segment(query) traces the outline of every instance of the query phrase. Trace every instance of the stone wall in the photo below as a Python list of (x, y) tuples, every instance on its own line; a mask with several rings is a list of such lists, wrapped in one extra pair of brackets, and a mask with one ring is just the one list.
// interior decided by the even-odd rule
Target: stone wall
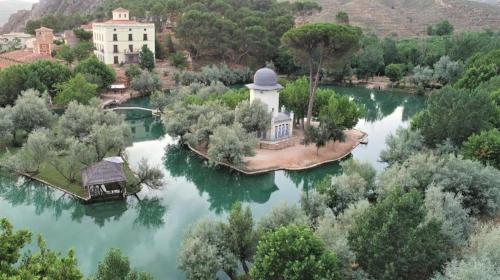
[(294, 146), (296, 144), (297, 138), (298, 137), (290, 137), (292, 138), (285, 139), (278, 141), (260, 141), (260, 149), (275, 150), (279, 150)]

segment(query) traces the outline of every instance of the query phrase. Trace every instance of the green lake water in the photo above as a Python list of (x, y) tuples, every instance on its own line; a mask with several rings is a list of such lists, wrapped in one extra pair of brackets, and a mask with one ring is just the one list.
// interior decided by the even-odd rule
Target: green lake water
[[(285, 202), (297, 204), (302, 190), (310, 188), (327, 174), (337, 174), (342, 171), (336, 162), (309, 171), (295, 172), (279, 171), (257, 176), (245, 176), (223, 168), (217, 169), (209, 168), (203, 160), (176, 145), (174, 140), (165, 135), (160, 123), (140, 112), (127, 112), (127, 118), (134, 134), (134, 144), (126, 151), (132, 166), (144, 157), (163, 168), (167, 182), (162, 190), (144, 190), (138, 195), (143, 199), (140, 203), (133, 196), (122, 202), (114, 202), (91, 205), (82, 205), (59, 192), (5, 173), (0, 173), (0, 217), (7, 217), (17, 229), (26, 228), (37, 234), (42, 234), (50, 248), (63, 252), (71, 248), (75, 249), (81, 269), (88, 275), (94, 273), (98, 262), (103, 258), (109, 247), (120, 248), (130, 259), (133, 266), (152, 273), (157, 279), (185, 279), (183, 273), (177, 269), (176, 256), (182, 239), (189, 226), (203, 218), (223, 219), (234, 202), (240, 201), (250, 206), (256, 219), (265, 214), (275, 205)], [(356, 126), (369, 134), (369, 144), (359, 146), (353, 153), (353, 158), (370, 161), (379, 171), (385, 166), (378, 161), (379, 152), (384, 149), (386, 136), (392, 133), (400, 126), (407, 126), (411, 117), (424, 107), (424, 98), (403, 93), (384, 91), (373, 91), (361, 88), (334, 87), (337, 92), (351, 97), (366, 106), (366, 117)], [(137, 99), (129, 103), (147, 106), (148, 99)]]

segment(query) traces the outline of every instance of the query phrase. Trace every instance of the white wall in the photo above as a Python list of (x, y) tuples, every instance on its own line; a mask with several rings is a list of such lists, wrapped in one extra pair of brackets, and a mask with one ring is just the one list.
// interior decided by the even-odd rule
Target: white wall
[[(93, 24), (94, 44), (96, 48), (95, 55), (102, 61), (107, 64), (113, 64), (115, 55), (118, 57), (118, 63), (125, 63), (125, 52), (129, 52), (129, 45), (133, 45), (133, 50), (138, 52), (141, 50), (142, 46), (146, 44), (153, 53), (155, 52), (155, 33), (154, 24), (130, 23), (132, 24), (116, 24), (105, 23), (101, 24)], [(114, 45), (118, 45), (118, 53), (114, 53)], [(117, 34), (117, 41), (113, 41), (113, 34)], [(147, 41), (142, 40), (145, 33), (147, 36)], [(132, 34), (132, 41), (129, 41), (129, 34)]]
[(280, 108), (279, 107), (279, 93), (277, 90), (265, 91), (250, 89), (250, 102), (252, 102), (255, 100), (259, 100), (268, 105), (268, 111), (270, 112), (274, 112), (274, 115), (278, 113)]

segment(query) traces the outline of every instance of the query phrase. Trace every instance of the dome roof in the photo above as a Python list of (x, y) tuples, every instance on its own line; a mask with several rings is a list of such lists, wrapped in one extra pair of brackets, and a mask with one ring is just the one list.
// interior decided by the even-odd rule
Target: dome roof
[(278, 84), (278, 77), (276, 73), (272, 69), (268, 68), (262, 68), (257, 71), (256, 72), (254, 76), (254, 83), (246, 86), (251, 89), (264, 90), (273, 90), (280, 89), (283, 87), (282, 86)]

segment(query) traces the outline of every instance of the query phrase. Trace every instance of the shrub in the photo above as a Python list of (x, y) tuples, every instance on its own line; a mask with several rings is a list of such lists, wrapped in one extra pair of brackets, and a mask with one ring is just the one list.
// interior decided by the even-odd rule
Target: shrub
[(186, 67), (187, 67), (187, 59), (183, 53), (179, 52), (175, 52), (171, 54), (170, 53), (169, 58), (170, 62), (177, 68), (182, 69)]
[(210, 160), (211, 164), (227, 163), (237, 165), (242, 165), (244, 156), (252, 156), (255, 154), (254, 150), (259, 141), (252, 135), (247, 133), (240, 124), (236, 123), (230, 127), (226, 126), (218, 126), (210, 137), (210, 142), (207, 154)]
[(462, 153), (466, 158), (471, 159), (476, 159), (485, 164), (493, 166), (500, 170), (500, 131), (497, 129), (491, 129), (493, 130), (484, 131), (479, 134), (475, 134), (470, 136), (463, 144)]
[(289, 279), (293, 280), (306, 279), (316, 280), (323, 279), (338, 279), (340, 276), (340, 267), (334, 254), (326, 250), (324, 244), (313, 233), (310, 229), (304, 227), (292, 226), (287, 226), (265, 235), (260, 241), (257, 247), (257, 251), (254, 258), (254, 265), (251, 270), (252, 279), (261, 279), (259, 280), (274, 279), (277, 274), (284, 279)]
[(131, 85), (132, 89), (133, 89), (144, 95), (147, 95), (152, 93), (157, 90), (161, 90), (161, 81), (159, 77), (154, 73), (148, 71), (144, 71), (138, 76), (137, 76), (132, 80)]
[(405, 65), (401, 64), (390, 64), (386, 66), (385, 71), (385, 75), (389, 78), (391, 82), (396, 83), (400, 81), (404, 76), (404, 73)]

